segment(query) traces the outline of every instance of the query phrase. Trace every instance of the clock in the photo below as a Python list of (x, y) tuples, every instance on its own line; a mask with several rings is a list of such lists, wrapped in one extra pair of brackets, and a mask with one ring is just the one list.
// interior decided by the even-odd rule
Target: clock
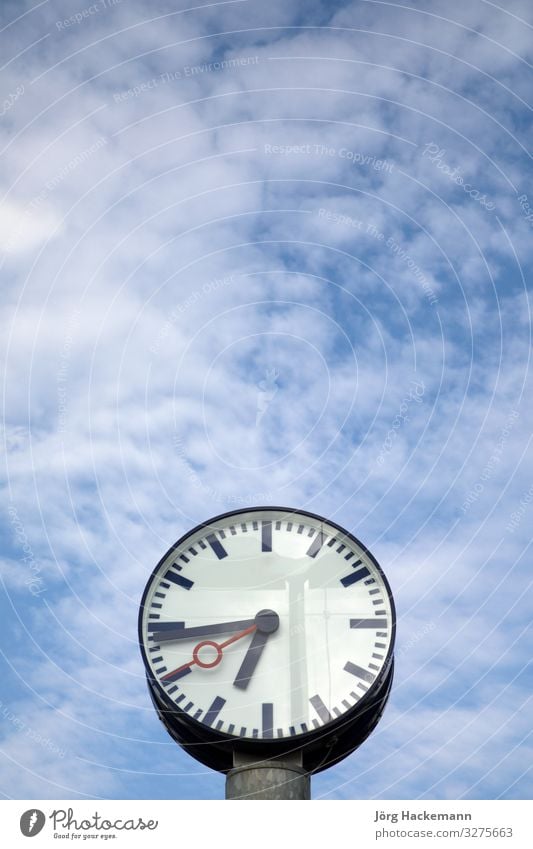
[(232, 768), (235, 750), (266, 759), (301, 750), (305, 769), (315, 773), (337, 762), (359, 746), (376, 725), (385, 706), (392, 682), (396, 610), (388, 583), (374, 556), (351, 533), (329, 520), (306, 511), (277, 507), (256, 507), (225, 513), (204, 523), (182, 536), (161, 559), (147, 583), (140, 606), (139, 638), (150, 694), (159, 716), (174, 739), (201, 762), (224, 773)]

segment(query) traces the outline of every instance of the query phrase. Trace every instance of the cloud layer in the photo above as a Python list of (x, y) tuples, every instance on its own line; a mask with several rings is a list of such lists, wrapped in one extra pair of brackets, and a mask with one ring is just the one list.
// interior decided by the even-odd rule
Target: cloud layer
[(13, 798), (221, 798), (223, 781), (180, 751), (160, 727), (148, 698), (136, 640), (136, 618), (141, 591), (155, 563), (181, 533), (209, 516), (247, 504), (283, 504), (317, 511), (348, 527), (373, 550), (393, 585), (399, 614), (396, 680), (385, 718), (359, 752), (313, 780), (313, 795), (322, 798), (527, 798), (531, 796), (530, 679), (526, 628), (531, 616), (529, 580), (531, 329), (527, 282), (532, 261), (529, 133), (532, 9), (522, 0), (500, 7), (482, 0), (453, 7), (435, 0), (416, 8), (386, 2), (288, 3), (245, 0), (199, 5), (101, 0), (80, 10), (56, 0), (35, 5), (5, 2), (1, 14), (7, 43), (0, 138), (4, 164), (0, 210), (4, 388), (3, 694), (2, 793)]

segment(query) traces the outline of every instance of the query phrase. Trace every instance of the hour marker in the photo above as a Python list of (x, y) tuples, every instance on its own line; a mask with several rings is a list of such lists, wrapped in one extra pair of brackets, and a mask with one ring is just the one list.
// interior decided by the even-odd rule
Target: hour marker
[[(346, 588), (361, 580), (370, 574), (368, 569), (365, 567), (341, 579), (341, 584)], [(358, 561), (352, 565), (356, 566), (362, 562)]]
[(258, 529), (258, 523), (257, 521), (253, 521), (252, 524), (253, 530), (257, 531)]
[(199, 547), (203, 550), (207, 549), (206, 548), (206, 544), (201, 540), (199, 540), (198, 543)]
[(345, 548), (346, 546), (343, 544), (341, 544), (336, 550), (337, 553), (341, 553)]
[(301, 523), (298, 527), (297, 532), (298, 534), (302, 534), (304, 529), (304, 525), (302, 524)]
[(186, 667), (171, 674), (168, 674), (163, 678), (161, 680), (163, 684), (172, 683), (184, 677), (191, 672), (191, 667)]
[(272, 522), (269, 520), (263, 520), (262, 523), (262, 530), (261, 528), (262, 539), (261, 548), (262, 552), (272, 552)]
[(377, 618), (359, 619), (350, 618), (350, 628), (369, 629), (377, 630), (380, 629), (387, 628), (387, 619), (382, 619), (375, 617)]
[(292, 522), (288, 522), (287, 524), (287, 528), (285, 529), (289, 532), (292, 531), (293, 524)]
[(241, 523), (241, 528), (242, 532), (247, 532), (247, 527), (246, 523)]
[(181, 587), (185, 589), (190, 590), (194, 584), (194, 582), (190, 580), (179, 574), (174, 573), (169, 570), (165, 576), (166, 579)]
[(217, 696), (214, 700), (211, 705), (208, 709), (206, 713), (204, 718), (203, 723), (211, 727), (221, 710), (227, 701), (221, 697)]
[(206, 540), (219, 560), (228, 556), (226, 551), (220, 542), (216, 537), (214, 533), (210, 533), (212, 534), (206, 535)]
[(236, 529), (234, 525), (232, 525), (229, 527), (231, 535), (236, 535), (237, 533)]
[(313, 558), (318, 554), (324, 543), (327, 536), (324, 532), (320, 531), (315, 537), (309, 548), (306, 553), (309, 556)]
[(184, 554), (181, 554), (180, 557), (180, 559), (184, 561), (185, 563), (189, 563), (190, 561), (188, 557)]
[[(156, 670), (156, 674), (161, 675), (168, 670), (166, 666), (164, 666), (157, 669)], [(154, 662), (155, 664), (155, 659)]]
[(194, 547), (191, 547), (188, 549), (190, 553), (194, 556), (198, 555), (197, 554), (196, 548), (195, 550)]
[(262, 703), (262, 736), (265, 738), (273, 738), (273, 703)]
[(184, 627), (185, 623), (183, 622), (159, 622), (155, 623), (148, 623), (147, 627), (149, 631), (161, 632), (169, 630), (175, 630)]
[(310, 698), (310, 702), (315, 709), (319, 717), (322, 721), (324, 723), (330, 722), (332, 718), (330, 713), (322, 700), (318, 694)]
[(344, 665), (344, 670), (356, 676), (369, 683), (373, 682), (376, 676), (371, 672), (349, 661)]
[(347, 554), (344, 559), (347, 561), (351, 559), (355, 554), (356, 553), (352, 551)]

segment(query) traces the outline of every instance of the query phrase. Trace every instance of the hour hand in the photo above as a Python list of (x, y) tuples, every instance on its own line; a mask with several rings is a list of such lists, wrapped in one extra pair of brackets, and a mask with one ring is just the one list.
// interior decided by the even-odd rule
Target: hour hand
[(235, 687), (242, 689), (246, 689), (251, 679), (266, 644), (269, 635), (279, 628), (279, 617), (274, 611), (266, 610), (258, 612), (254, 620), (257, 628), (235, 679), (233, 683)]
[(260, 631), (256, 631), (251, 642), (240, 668), (234, 681), (234, 686), (243, 690), (247, 688), (261, 655), (268, 638), (268, 634)]
[(161, 630), (157, 630), (157, 625), (151, 633), (157, 643), (161, 643), (171, 641), (193, 639), (200, 637), (230, 633), (248, 628), (255, 624), (255, 619), (248, 619), (229, 622), (211, 624), (186, 628), (180, 623), (165, 623), (165, 628)]

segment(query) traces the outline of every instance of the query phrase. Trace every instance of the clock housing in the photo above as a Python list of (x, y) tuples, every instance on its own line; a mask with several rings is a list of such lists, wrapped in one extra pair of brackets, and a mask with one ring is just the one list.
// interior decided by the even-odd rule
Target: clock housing
[(343, 759), (360, 745), (377, 725), (387, 702), (392, 682), (396, 611), (388, 582), (373, 555), (357, 538), (336, 523), (307, 511), (281, 507), (257, 507), (232, 511), (210, 519), (183, 535), (165, 554), (152, 573), (142, 597), (139, 618), (139, 639), (150, 695), (157, 712), (169, 734), (197, 760), (224, 773), (232, 768), (235, 750), (265, 760), (300, 751), (306, 771), (316, 773)]

